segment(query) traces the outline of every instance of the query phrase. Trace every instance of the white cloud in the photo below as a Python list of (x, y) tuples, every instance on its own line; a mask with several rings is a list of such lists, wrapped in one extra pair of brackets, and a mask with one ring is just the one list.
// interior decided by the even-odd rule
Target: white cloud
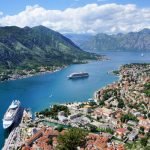
[(26, 26), (30, 26), (43, 25), (55, 30), (56, 30), (62, 33), (66, 32), (81, 33), (100, 33), (98, 32), (112, 33), (123, 32), (136, 31), (140, 30), (144, 28), (150, 28), (150, 8), (139, 8), (135, 5), (131, 4), (125, 5), (121, 5), (113, 3), (111, 4), (106, 4), (102, 5), (94, 4), (89, 4), (85, 6), (76, 8), (69, 8), (62, 11), (60, 10), (48, 10), (38, 5), (32, 6), (27, 6), (24, 11), (12, 16), (9, 15), (0, 17), (0, 24), (4, 26), (9, 26), (14, 25), (22, 27)]

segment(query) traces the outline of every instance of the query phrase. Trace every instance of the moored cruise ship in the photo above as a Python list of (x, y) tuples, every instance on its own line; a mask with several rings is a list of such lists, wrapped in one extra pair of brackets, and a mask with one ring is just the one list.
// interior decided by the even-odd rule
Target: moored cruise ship
[(11, 105), (10, 105), (5, 114), (3, 120), (3, 128), (6, 129), (12, 126), (14, 122), (15, 123), (16, 122), (18, 117), (19, 117), (20, 113), (19, 115), (20, 105), (20, 101), (19, 100), (15, 100), (13, 101), (12, 101)]
[(85, 72), (81, 72), (79, 73), (73, 73), (68, 76), (69, 79), (84, 78), (89, 76), (89, 74)]

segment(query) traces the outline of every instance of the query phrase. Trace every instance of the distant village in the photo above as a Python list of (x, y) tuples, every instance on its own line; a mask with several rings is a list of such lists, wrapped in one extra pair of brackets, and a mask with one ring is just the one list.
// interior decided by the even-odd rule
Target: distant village
[[(106, 86), (99, 90), (95, 92), (93, 97), (86, 102), (67, 103), (67, 104), (54, 105), (40, 112), (35, 112), (35, 117), (33, 120), (32, 113), (28, 110), (24, 110), (23, 116), (20, 124), (10, 134), (4, 145), (3, 150), (46, 150), (75, 150), (131, 150), (146, 150), (150, 149), (150, 64), (129, 64), (121, 66), (120, 70), (114, 73), (119, 73), (119, 81)], [(66, 143), (70, 141), (70, 145)], [(71, 144), (72, 148), (68, 148)], [(74, 140), (72, 143), (71, 139)], [(77, 140), (78, 142), (74, 141)]]
[(50, 67), (46, 66), (45, 67), (43, 66), (34, 68), (30, 68), (30, 67), (26, 69), (19, 69), (21, 68), (12, 70), (10, 69), (5, 69), (5, 71), (1, 71), (0, 74), (0, 82), (11, 80), (14, 80), (26, 78), (41, 74), (48, 73), (50, 73), (58, 71), (66, 67), (65, 65), (61, 66), (54, 66)]

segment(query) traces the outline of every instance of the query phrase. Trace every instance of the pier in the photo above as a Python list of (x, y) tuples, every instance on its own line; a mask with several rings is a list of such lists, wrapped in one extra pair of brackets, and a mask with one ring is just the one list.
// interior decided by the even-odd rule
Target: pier
[(16, 150), (17, 148), (19, 145), (18, 146), (19, 141), (18, 141), (20, 138), (19, 139), (20, 135), (20, 127), (17, 127), (13, 129), (13, 130), (9, 135), (9, 136), (5, 141), (4, 148), (3, 146), (2, 150), (10, 150), (15, 148)]
[(21, 141), (21, 128), (24, 123), (23, 124), (24, 118), (25, 114), (26, 115), (30, 118), (32, 117), (30, 113), (28, 111), (27, 113), (25, 109), (21, 109), (21, 118), (18, 119), (22, 120), (17, 123), (20, 123), (16, 125), (10, 133), (8, 137), (5, 141), (4, 146), (2, 149), (3, 150), (12, 150), (16, 149), (15, 150), (21, 147), (23, 143)]

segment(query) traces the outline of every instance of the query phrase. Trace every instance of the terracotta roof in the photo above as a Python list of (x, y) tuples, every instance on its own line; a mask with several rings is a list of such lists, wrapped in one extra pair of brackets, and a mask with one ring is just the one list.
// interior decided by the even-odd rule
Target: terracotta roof
[(22, 147), (22, 150), (30, 150), (30, 147), (29, 146), (26, 146)]
[(117, 150), (125, 150), (125, 149), (124, 145), (120, 144), (117, 146)]
[(124, 133), (128, 130), (127, 129), (123, 128), (118, 128), (116, 131), (116, 132), (120, 133)]
[(46, 128), (43, 128), (40, 130), (30, 138), (26, 140), (26, 144), (29, 145), (33, 142), (38, 138), (41, 136), (42, 136), (43, 132), (43, 130), (44, 132)]
[(89, 133), (87, 137), (86, 149), (89, 150), (107, 150), (107, 147), (108, 137), (105, 137), (97, 134), (91, 133)]

